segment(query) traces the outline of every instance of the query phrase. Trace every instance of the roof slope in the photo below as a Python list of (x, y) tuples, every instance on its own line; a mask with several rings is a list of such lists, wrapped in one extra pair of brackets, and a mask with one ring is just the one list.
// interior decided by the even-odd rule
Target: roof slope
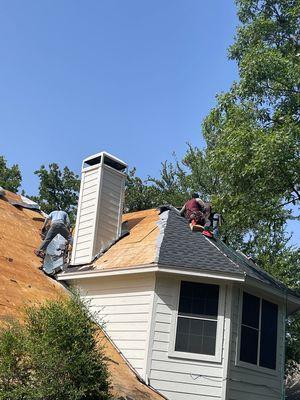
[(147, 210), (129, 213), (123, 215), (123, 223), (127, 224), (130, 233), (115, 244), (102, 256), (93, 265), (98, 269), (124, 268), (132, 266), (149, 264), (155, 262), (157, 251), (157, 239), (160, 233), (158, 225), (159, 217), (159, 211), (152, 209), (151, 210)]
[(8, 202), (11, 201), (17, 201), (20, 197), (6, 191), (6, 198), (0, 198), (0, 319), (6, 319), (7, 316), (15, 316), (19, 317), (22, 313), (22, 308), (26, 305), (39, 302), (46, 298), (51, 299), (62, 293), (61, 285), (52, 280), (45, 277), (43, 273), (39, 271), (40, 261), (33, 252), (40, 242), (39, 229), (44, 218), (39, 212), (33, 211), (28, 209), (15, 207)]
[(113, 245), (91, 265), (70, 268), (61, 275), (60, 279), (67, 279), (68, 273), (79, 272), (88, 273), (96, 270), (103, 271), (155, 264), (169, 268), (181, 268), (213, 272), (234, 274), (238, 276), (246, 276), (285, 292), (298, 296), (295, 292), (291, 291), (283, 284), (271, 276), (242, 254), (237, 252), (226, 245), (220, 239), (210, 239), (204, 236), (199, 232), (192, 232), (186, 219), (180, 216), (179, 212), (172, 206), (161, 206), (162, 212), (153, 209), (130, 213), (123, 215), (123, 222), (127, 223), (129, 230), (129, 235), (122, 238)]
[(237, 265), (227, 257), (209, 240), (199, 232), (192, 232), (185, 218), (182, 218), (179, 213), (171, 210), (167, 213), (169, 213), (159, 253), (158, 262), (160, 264), (172, 266), (222, 272), (240, 273), (242, 274)]
[[(40, 303), (48, 299), (55, 299), (59, 295), (67, 293), (63, 286), (48, 277), (38, 269), (41, 263), (33, 252), (40, 242), (39, 232), (43, 219), (39, 212), (14, 206), (9, 202), (21, 200), (19, 196), (6, 191), (6, 198), (0, 197), (0, 319), (5, 320), (12, 317), (21, 318), (23, 309), (25, 305)], [(134, 373), (127, 364), (116, 348), (102, 333), (101, 343), (105, 345), (105, 353), (108, 360), (108, 366), (111, 374), (112, 392), (118, 398), (137, 400), (160, 400), (164, 398), (138, 380)]]
[(237, 252), (218, 239), (210, 239), (197, 232), (192, 232), (186, 220), (180, 216), (180, 214), (172, 209), (168, 211), (167, 223), (164, 231), (163, 238), (159, 253), (158, 263), (164, 265), (216, 272), (225, 272), (245, 275), (262, 283), (272, 286), (277, 289), (289, 292), (294, 295), (298, 295), (295, 292), (287, 288), (284, 284), (277, 280), (241, 253)]

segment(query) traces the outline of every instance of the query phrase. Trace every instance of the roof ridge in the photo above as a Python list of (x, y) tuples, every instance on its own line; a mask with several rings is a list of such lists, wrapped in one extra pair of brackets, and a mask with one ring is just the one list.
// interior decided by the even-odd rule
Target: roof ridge
[(164, 238), (165, 231), (168, 221), (169, 214), (170, 210), (166, 210), (168, 211), (161, 212), (159, 215), (159, 219), (156, 224), (158, 226), (159, 230), (159, 234), (156, 241), (157, 245), (155, 258), (155, 262), (158, 263), (159, 261), (161, 248)]

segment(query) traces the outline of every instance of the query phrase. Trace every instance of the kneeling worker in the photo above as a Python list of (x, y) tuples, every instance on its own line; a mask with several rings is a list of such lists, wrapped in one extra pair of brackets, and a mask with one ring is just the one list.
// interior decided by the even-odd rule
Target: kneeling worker
[(199, 230), (206, 236), (212, 236), (209, 230), (211, 223), (210, 221), (211, 207), (209, 203), (206, 203), (200, 199), (198, 193), (193, 193), (192, 198), (185, 203), (180, 212), (180, 214), (186, 218), (190, 222), (190, 226), (192, 230)]
[(65, 238), (68, 243), (72, 243), (72, 236), (70, 232), (70, 223), (68, 215), (65, 211), (57, 210), (51, 212), (47, 218), (45, 219), (44, 224), (42, 228), (42, 233), (50, 222), (50, 227), (47, 233), (45, 238), (38, 249), (34, 250), (34, 253), (38, 256), (43, 258), (48, 246), (54, 237), (59, 234)]

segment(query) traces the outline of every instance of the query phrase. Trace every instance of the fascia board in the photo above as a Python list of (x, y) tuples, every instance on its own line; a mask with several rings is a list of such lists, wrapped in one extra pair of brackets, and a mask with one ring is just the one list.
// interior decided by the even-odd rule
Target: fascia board
[(244, 282), (245, 280), (245, 275), (240, 273), (236, 274), (223, 272), (204, 270), (203, 271), (195, 269), (189, 268), (180, 267), (166, 266), (160, 266), (159, 264), (159, 268), (158, 271), (164, 273), (180, 275), (200, 277), (231, 281)]
[(294, 310), (290, 312), (293, 312), (297, 310), (300, 309), (300, 297), (294, 296), (286, 290), (286, 291), (283, 289), (281, 290), (264, 283), (260, 282), (253, 278), (247, 277), (245, 283), (249, 285), (262, 291), (268, 292), (270, 294), (276, 297), (286, 301), (291, 305), (287, 307), (289, 308), (288, 309)]
[(179, 275), (201, 277), (222, 280), (245, 282), (245, 276), (241, 274), (223, 273), (206, 271), (202, 271), (175, 267), (161, 266), (158, 264), (150, 264), (148, 265), (141, 265), (127, 268), (109, 269), (105, 270), (81, 271), (62, 273), (57, 276), (57, 278), (59, 281), (99, 277), (102, 276), (109, 276), (129, 274), (143, 273), (148, 272), (158, 272)]
[(62, 281), (74, 280), (81, 279), (85, 279), (97, 277), (109, 276), (140, 273), (151, 272), (158, 272), (158, 267), (154, 263), (149, 265), (135, 266), (134, 267), (102, 270), (101, 269), (88, 271), (80, 271), (64, 273), (57, 274), (57, 280)]

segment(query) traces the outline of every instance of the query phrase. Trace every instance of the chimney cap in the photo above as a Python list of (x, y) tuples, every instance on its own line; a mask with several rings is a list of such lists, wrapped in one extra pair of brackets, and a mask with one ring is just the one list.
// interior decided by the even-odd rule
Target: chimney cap
[(105, 151), (104, 151), (97, 153), (88, 157), (83, 160), (82, 166), (82, 170), (87, 170), (85, 169), (90, 168), (96, 165), (103, 164), (109, 165), (111, 167), (119, 171), (124, 171), (127, 169), (128, 165), (123, 161), (109, 153)]

